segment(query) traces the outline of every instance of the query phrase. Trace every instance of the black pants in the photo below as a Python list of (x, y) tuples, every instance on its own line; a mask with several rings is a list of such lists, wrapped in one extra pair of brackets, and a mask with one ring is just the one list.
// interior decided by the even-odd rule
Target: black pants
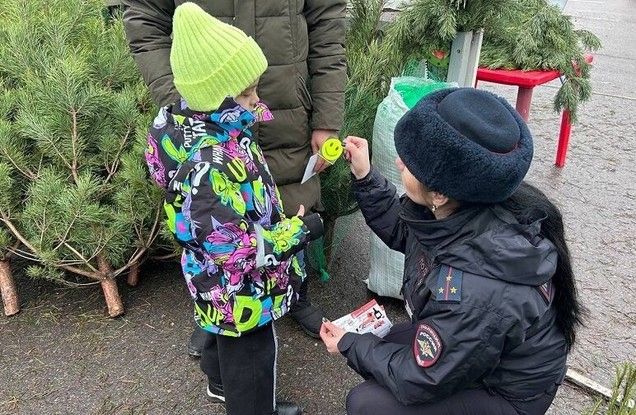
[(310, 303), (309, 295), (308, 290), (309, 289), (308, 284), (308, 278), (304, 278), (306, 279), (302, 282), (298, 291), (298, 297), (297, 301), (292, 307), (293, 310), (294, 306), (303, 303), (308, 304), (306, 303)]
[(226, 411), (228, 415), (271, 415), (275, 409), (277, 343), (273, 324), (269, 324), (265, 327), (237, 338), (218, 335), (208, 335), (202, 353), (200, 366), (210, 382), (223, 385), (225, 400)]
[[(490, 415), (544, 415), (553, 400), (556, 390), (552, 393), (547, 393), (530, 402), (510, 402), (498, 395), (490, 393), (483, 389), (463, 390), (450, 397), (435, 403), (419, 405), (406, 406), (397, 401), (391, 392), (372, 379), (369, 379), (352, 389), (347, 396), (346, 406), (348, 415)], [(387, 341), (402, 344), (412, 344), (417, 326), (407, 323), (394, 326), (384, 339)]]

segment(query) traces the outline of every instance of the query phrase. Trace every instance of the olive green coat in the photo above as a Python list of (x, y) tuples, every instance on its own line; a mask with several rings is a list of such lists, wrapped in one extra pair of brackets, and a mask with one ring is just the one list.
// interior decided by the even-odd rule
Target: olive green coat
[[(273, 111), (275, 120), (261, 125), (258, 132), (259, 143), (264, 151), (271, 171), (280, 189), (286, 212), (294, 214), (301, 203), (307, 208), (318, 207), (320, 203), (320, 185), (317, 177), (300, 186), (307, 161), (311, 153), (310, 132), (316, 129), (340, 130), (343, 121), (346, 68), (344, 50), (346, 0), (195, 0), (197, 4), (222, 21), (235, 25), (254, 38), (263, 50), (269, 64), (267, 72), (262, 76), (259, 88), (259, 96)], [(173, 15), (175, 7), (184, 2), (179, 0), (152, 0), (142, 1), (124, 0), (124, 23), (131, 50), (155, 101), (161, 106), (179, 98), (173, 84), (169, 61)]]

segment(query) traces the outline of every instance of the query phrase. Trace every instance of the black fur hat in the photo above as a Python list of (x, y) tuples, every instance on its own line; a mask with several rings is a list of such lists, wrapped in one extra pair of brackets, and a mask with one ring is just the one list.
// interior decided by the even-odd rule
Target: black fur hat
[(452, 88), (435, 92), (423, 99), (398, 122), (395, 131), (395, 145), (399, 156), (412, 174), (430, 189), (441, 193), (458, 201), (484, 203), (495, 203), (507, 199), (517, 188), (529, 169), (533, 154), (533, 146), (531, 134), (524, 120), (505, 100), (489, 92), (472, 88)]

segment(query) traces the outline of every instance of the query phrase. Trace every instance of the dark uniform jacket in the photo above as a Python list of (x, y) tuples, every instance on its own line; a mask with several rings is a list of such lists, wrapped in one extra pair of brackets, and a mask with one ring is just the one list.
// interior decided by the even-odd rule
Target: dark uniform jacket
[(556, 270), (557, 255), (554, 245), (540, 235), (542, 213), (530, 224), (520, 224), (509, 211), (497, 205), (490, 207), (478, 206), (466, 207), (446, 219), (434, 220), (430, 211), (405, 197), (399, 200), (394, 187), (374, 168), (368, 177), (354, 183), (354, 190), (367, 223), (389, 247), (405, 254), (403, 295), (417, 329), (413, 344), (405, 345), (386, 342), (371, 334), (346, 334), (338, 346), (352, 368), (365, 377), (371, 377), (390, 390), (399, 401), (406, 405), (437, 401), (466, 388), (487, 388), (510, 400), (528, 400), (554, 388), (564, 378), (566, 357), (566, 341), (560, 330), (556, 327), (551, 278)]
[[(293, 216), (301, 203), (308, 209), (320, 204), (320, 182), (315, 178), (304, 184), (300, 184), (308, 158), (311, 154), (310, 132), (317, 129), (340, 130), (343, 121), (346, 72), (344, 45), (346, 0), (193, 0), (213, 16), (242, 30), (260, 45), (270, 65), (259, 83), (259, 95), (274, 114), (274, 121), (258, 128), (257, 137), (285, 203), (286, 212)], [(124, 23), (133, 55), (156, 103), (164, 105), (177, 101), (178, 94), (174, 87), (169, 60), (171, 44), (172, 18), (175, 8), (184, 0), (122, 0), (125, 6)]]

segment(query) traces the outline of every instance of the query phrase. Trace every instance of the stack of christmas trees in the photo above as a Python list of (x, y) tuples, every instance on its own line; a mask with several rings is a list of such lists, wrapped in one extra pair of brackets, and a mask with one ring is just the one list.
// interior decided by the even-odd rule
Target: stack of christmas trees
[(161, 193), (149, 184), (143, 158), (144, 134), (152, 108), (147, 91), (130, 56), (121, 23), (103, 19), (103, 0), (5, 0), (0, 11), (0, 104), (0, 285), (7, 315), (19, 311), (8, 260), (19, 256), (29, 261), (27, 275), (70, 285), (102, 284), (110, 317), (124, 313), (114, 278), (121, 273), (132, 272), (132, 280), (159, 232)]

